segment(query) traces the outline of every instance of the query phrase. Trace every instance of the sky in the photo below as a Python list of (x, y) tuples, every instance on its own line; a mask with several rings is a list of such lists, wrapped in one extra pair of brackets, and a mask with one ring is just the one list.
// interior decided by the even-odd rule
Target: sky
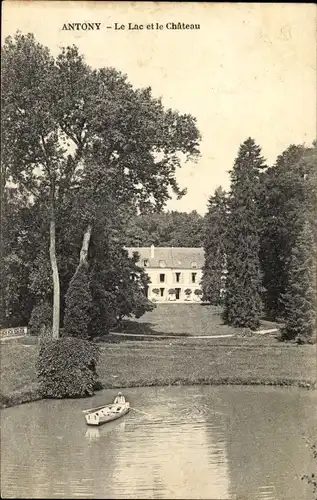
[[(277, 156), (291, 144), (310, 144), (316, 137), (316, 6), (312, 4), (293, 4), (162, 2), (110, 2), (78, 1), (5, 0), (2, 5), (2, 40), (18, 30), (24, 33), (32, 32), (40, 43), (49, 47), (53, 55), (57, 55), (61, 47), (76, 44), (91, 67), (112, 66), (126, 74), (130, 82), (136, 87), (152, 86), (153, 96), (162, 98), (164, 106), (195, 116), (202, 138), (200, 148), (201, 156), (197, 163), (187, 163), (176, 173), (180, 187), (187, 187), (187, 193), (181, 200), (171, 199), (166, 208), (170, 210), (187, 211), (196, 210), (201, 214), (205, 213), (208, 199), (219, 185), (228, 190), (230, 183), (229, 173), (241, 143), (250, 136), (261, 146), (263, 155), (269, 164), (273, 164)], [(62, 30), (64, 23), (100, 23), (100, 30), (82, 31)], [(200, 30), (171, 30), (165, 25), (172, 23), (199, 24)], [(143, 30), (128, 30), (128, 23), (143, 25)], [(145, 28), (150, 23), (163, 24), (163, 30)], [(114, 29), (115, 23), (126, 26), (124, 30)]]

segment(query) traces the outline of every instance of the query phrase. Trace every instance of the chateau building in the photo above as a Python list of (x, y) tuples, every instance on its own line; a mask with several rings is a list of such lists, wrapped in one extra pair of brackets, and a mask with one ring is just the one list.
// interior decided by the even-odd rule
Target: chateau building
[(140, 256), (139, 266), (143, 267), (151, 280), (147, 292), (148, 299), (158, 302), (172, 301), (183, 302), (200, 302), (202, 294), (200, 284), (202, 276), (202, 269), (204, 262), (204, 248), (167, 247), (152, 247), (145, 247), (127, 248), (130, 256), (132, 256), (133, 252), (137, 252)]

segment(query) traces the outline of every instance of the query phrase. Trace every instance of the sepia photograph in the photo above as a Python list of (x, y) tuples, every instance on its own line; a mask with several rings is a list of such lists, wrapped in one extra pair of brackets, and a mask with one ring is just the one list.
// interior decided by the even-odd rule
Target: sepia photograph
[(3, 0), (1, 28), (0, 349), (1, 498), (96, 499), (317, 500), (317, 166), (316, 5), (312, 3), (147, 2), (63, 0)]

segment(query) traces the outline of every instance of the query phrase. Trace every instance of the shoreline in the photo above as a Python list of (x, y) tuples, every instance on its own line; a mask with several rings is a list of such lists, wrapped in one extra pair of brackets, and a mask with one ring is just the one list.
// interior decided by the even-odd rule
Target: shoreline
[[(121, 389), (149, 387), (187, 386), (204, 385), (216, 386), (223, 385), (257, 386), (292, 387), (309, 390), (317, 390), (317, 385), (316, 381), (306, 380), (284, 379), (279, 379), (245, 378), (234, 377), (228, 378), (211, 379), (206, 378), (194, 380), (189, 378), (169, 380), (164, 381), (155, 379), (143, 381), (132, 381), (123, 385), (114, 383), (102, 383), (102, 388), (94, 393), (96, 394), (102, 390), (113, 389)], [(30, 387), (19, 391), (15, 391), (8, 395), (4, 395), (0, 394), (0, 410), (29, 403), (46, 399), (42, 397), (37, 387)]]
[[(117, 336), (106, 338), (104, 342), (96, 342), (100, 350), (97, 373), (101, 389), (126, 389), (134, 387), (214, 385), (287, 386), (303, 388), (307, 390), (316, 389), (317, 382), (316, 369), (316, 345), (307, 345), (301, 346), (290, 343), (281, 343), (273, 335), (238, 335), (234, 337), (227, 337), (231, 332), (220, 325), (212, 331), (213, 337), (204, 334), (204, 338), (194, 338), (190, 335), (185, 337), (175, 334), (173, 339), (159, 339), (143, 337), (141, 341), (133, 337), (121, 338)], [(1, 343), (1, 375), (0, 408), (6, 408), (43, 399), (39, 391), (36, 369), (36, 365), (39, 349), (39, 338), (29, 338), (19, 341)], [(164, 336), (168, 333), (165, 328), (159, 328)], [(177, 333), (185, 333), (179, 328)], [(219, 339), (219, 334), (227, 334)]]

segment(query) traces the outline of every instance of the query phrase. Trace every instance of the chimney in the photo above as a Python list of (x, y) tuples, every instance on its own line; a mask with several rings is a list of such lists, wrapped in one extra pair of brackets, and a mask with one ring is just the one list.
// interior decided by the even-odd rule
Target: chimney
[(153, 244), (152, 244), (150, 248), (150, 257), (153, 258), (154, 258), (154, 252), (155, 248)]

